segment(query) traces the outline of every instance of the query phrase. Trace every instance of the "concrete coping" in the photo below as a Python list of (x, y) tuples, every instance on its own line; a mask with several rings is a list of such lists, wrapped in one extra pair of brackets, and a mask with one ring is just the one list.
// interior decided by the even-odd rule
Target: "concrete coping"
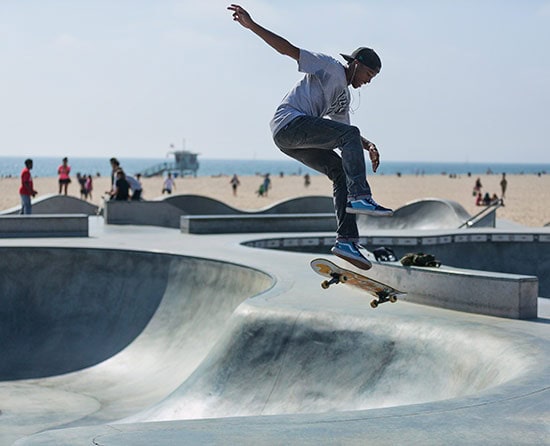
[(185, 215), (180, 217), (180, 228), (182, 233), (205, 234), (237, 233), (288, 232), (303, 232), (334, 231), (336, 228), (336, 221), (334, 213), (298, 213), (296, 214), (251, 214), (225, 215)]
[(0, 238), (51, 237), (88, 237), (89, 233), (88, 215), (84, 214), (37, 214), (35, 215), (4, 215), (0, 216)]

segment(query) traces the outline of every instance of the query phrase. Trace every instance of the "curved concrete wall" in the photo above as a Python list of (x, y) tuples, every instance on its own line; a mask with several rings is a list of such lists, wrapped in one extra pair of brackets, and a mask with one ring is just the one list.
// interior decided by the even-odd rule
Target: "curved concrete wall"
[(0, 338), (5, 340), (0, 363), (0, 380), (32, 378), (62, 374), (94, 365), (111, 357), (126, 347), (142, 334), (147, 326), (156, 328), (151, 335), (161, 351), (192, 331), (193, 336), (202, 337), (202, 348), (207, 348), (221, 330), (224, 322), (241, 301), (271, 286), (271, 279), (263, 273), (231, 264), (157, 253), (100, 249), (26, 248), (2, 247), (0, 251), (0, 295), (2, 299), (0, 314)]
[[(33, 214), (76, 214), (97, 215), (98, 211), (98, 207), (86, 201), (71, 196), (57, 195), (50, 194), (33, 199), (32, 208)], [(0, 215), (11, 215), (20, 213), (20, 205), (0, 212)]]
[(475, 329), (465, 332), (463, 327), (453, 327), (435, 322), (430, 325), (386, 316), (369, 319), (352, 317), (333, 319), (317, 313), (274, 311), (251, 303), (240, 306), (226, 335), (190, 378), (163, 402), (124, 422), (308, 413), (371, 409), (422, 403), (470, 395), (504, 383), (524, 373), (534, 364), (520, 351), (512, 351), (508, 342)]
[(261, 210), (248, 212), (231, 207), (220, 201), (207, 197), (195, 195), (175, 195), (159, 200), (132, 202), (110, 201), (106, 202), (104, 211), (105, 219), (108, 224), (120, 224), (147, 225), (180, 228), (180, 216), (185, 215), (249, 215), (315, 213), (334, 212), (332, 197), (318, 196), (301, 197), (294, 199), (286, 200)]
[(468, 213), (459, 203), (449, 200), (426, 198), (408, 203), (404, 206), (396, 209), (392, 218), (383, 218), (364, 215), (358, 215), (357, 222), (360, 232), (364, 232), (371, 229), (443, 229), (450, 228), (455, 229), (472, 217)]

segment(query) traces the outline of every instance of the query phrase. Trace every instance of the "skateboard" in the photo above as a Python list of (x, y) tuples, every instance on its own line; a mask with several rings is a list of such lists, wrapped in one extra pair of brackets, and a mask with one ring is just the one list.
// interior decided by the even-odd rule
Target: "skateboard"
[(310, 264), (313, 270), (320, 275), (329, 278), (329, 280), (324, 280), (321, 284), (322, 289), (327, 289), (333, 284), (337, 284), (341, 283), (346, 284), (367, 292), (376, 298), (370, 302), (371, 308), (376, 308), (381, 304), (387, 302), (396, 303), (398, 295), (403, 295), (407, 293), (398, 290), (388, 285), (370, 278), (358, 273), (342, 268), (330, 261), (322, 258), (318, 258), (311, 261)]

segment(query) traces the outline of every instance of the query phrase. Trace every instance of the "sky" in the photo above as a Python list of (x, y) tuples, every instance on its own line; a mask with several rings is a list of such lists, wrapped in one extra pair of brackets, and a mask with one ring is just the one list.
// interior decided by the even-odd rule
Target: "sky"
[[(285, 159), (272, 142), (268, 124), (279, 101), (301, 76), (295, 61), (274, 51), (250, 31), (233, 21), (225, 0), (0, 0), (0, 156), (138, 157), (163, 158), (173, 147), (196, 151), (204, 158), (235, 159)], [(258, 23), (289, 40), (296, 46), (340, 58), (339, 53), (350, 53), (359, 46), (373, 47), (382, 58), (382, 71), (370, 84), (352, 92), (352, 121), (367, 138), (376, 143), (383, 161), (550, 163), (550, 0), (328, 0), (248, 0), (241, 3)]]

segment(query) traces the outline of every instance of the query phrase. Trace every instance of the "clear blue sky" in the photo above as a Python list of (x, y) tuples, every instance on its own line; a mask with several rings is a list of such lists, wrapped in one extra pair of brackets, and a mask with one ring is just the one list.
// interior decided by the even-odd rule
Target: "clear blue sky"
[[(188, 148), (208, 158), (269, 159), (283, 158), (271, 141), (268, 123), (278, 102), (300, 76), (294, 61), (278, 54), (250, 32), (233, 21), (224, 0), (0, 0), (0, 155), (163, 157), (172, 143), (181, 148), (184, 137)], [(294, 45), (336, 56), (362, 46), (374, 47), (382, 58), (382, 73), (368, 86), (353, 91), (354, 107), (361, 103), (351, 120), (379, 147), (384, 161), (550, 162), (549, 122), (550, 100), (550, 0), (437, 0), (427, 1), (331, 0), (249, 0), (241, 3), (259, 23), (290, 40)]]

